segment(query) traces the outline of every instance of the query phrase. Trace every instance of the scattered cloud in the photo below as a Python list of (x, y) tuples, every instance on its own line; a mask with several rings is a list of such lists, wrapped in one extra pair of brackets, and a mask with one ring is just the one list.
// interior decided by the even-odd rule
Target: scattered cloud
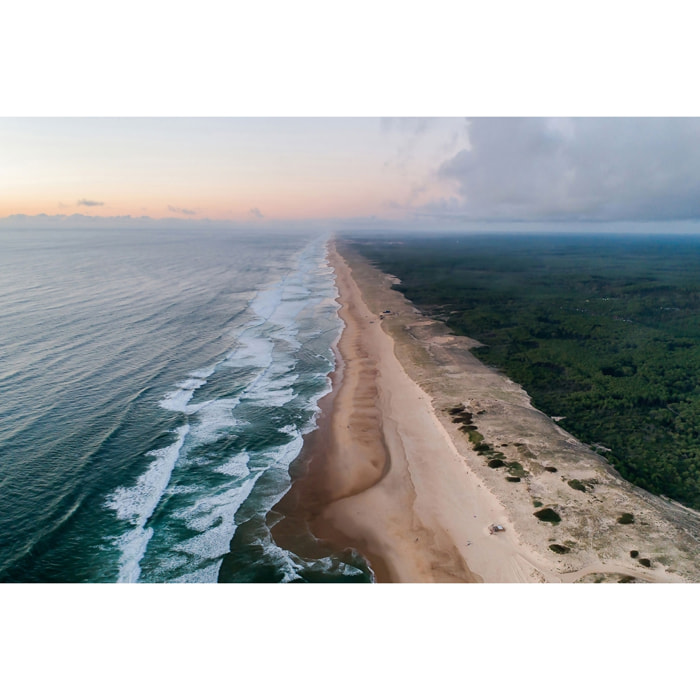
[(96, 206), (104, 206), (104, 202), (92, 200), (85, 199), (81, 199), (77, 201), (77, 206), (95, 207)]
[(181, 215), (192, 216), (196, 215), (197, 211), (184, 208), (180, 208), (169, 205), (168, 210), (173, 213), (179, 214)]
[(260, 219), (264, 218), (264, 216), (261, 212), (259, 208), (255, 207), (254, 207), (249, 210), (249, 213), (257, 218), (261, 218)]
[(469, 122), (469, 145), (438, 165), (437, 176), (455, 187), (453, 196), (431, 202), (423, 210), (437, 214), (485, 220), (600, 221), (650, 221), (699, 219), (700, 212), (700, 119), (620, 118), (542, 119), (538, 118), (478, 118)]

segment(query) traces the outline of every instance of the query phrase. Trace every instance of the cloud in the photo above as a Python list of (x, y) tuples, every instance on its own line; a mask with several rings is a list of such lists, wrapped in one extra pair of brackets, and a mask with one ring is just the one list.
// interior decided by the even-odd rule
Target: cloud
[(395, 168), (403, 174), (412, 161), (419, 146), (435, 123), (435, 119), (406, 117), (404, 118), (381, 118), (380, 123), (381, 132), (386, 136), (390, 136), (395, 142), (395, 150), (392, 156), (383, 163), (385, 168)]
[(543, 119), (537, 118), (478, 118), (469, 122), (469, 146), (441, 163), (437, 170), (438, 177), (455, 185), (454, 197), (432, 202), (424, 210), (438, 214), (458, 215), (471, 219), (514, 220), (645, 221), (700, 219), (700, 119), (614, 118)]
[(77, 201), (77, 205), (80, 206), (92, 207), (99, 206), (104, 206), (104, 202), (96, 201), (94, 200), (82, 199)]
[(435, 118), (425, 117), (386, 117), (380, 119), (380, 125), (383, 133), (389, 133), (395, 131), (406, 134), (407, 133), (414, 136), (419, 135), (427, 131), (435, 121)]
[(249, 213), (256, 217), (261, 219), (265, 217), (257, 207), (254, 207), (249, 210)]
[(188, 216), (192, 216), (196, 215), (196, 211), (184, 208), (180, 208), (169, 205), (168, 210), (174, 213)]

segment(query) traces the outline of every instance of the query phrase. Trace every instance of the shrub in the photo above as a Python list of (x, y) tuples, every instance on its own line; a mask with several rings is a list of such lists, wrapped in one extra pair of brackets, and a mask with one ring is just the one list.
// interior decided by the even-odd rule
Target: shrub
[(651, 567), (651, 561), (647, 558), (641, 558), (637, 560), (640, 564), (648, 568)]
[(541, 507), (543, 504), (541, 501), (537, 500), (533, 500), (533, 506), (537, 508)]
[(545, 508), (533, 514), (540, 520), (545, 522), (556, 523), (560, 522), (561, 518), (558, 513), (551, 508)]
[(553, 544), (549, 546), (550, 550), (558, 554), (564, 554), (570, 551), (571, 550), (567, 547), (562, 545), (557, 544)]
[(567, 482), (572, 489), (580, 491), (586, 493), (587, 489), (586, 485), (576, 478)]
[(622, 513), (620, 517), (616, 521), (620, 524), (629, 524), (634, 523), (634, 518), (633, 514), (629, 513)]
[(558, 470), (556, 468), (552, 467), (545, 467), (545, 471), (553, 473), (556, 473)]
[(493, 469), (499, 468), (505, 466), (505, 462), (503, 460), (496, 458), (497, 459), (492, 459), (488, 461), (488, 466)]
[(628, 575), (624, 576), (623, 576), (619, 579), (618, 583), (630, 583), (634, 581), (634, 577)]
[(469, 439), (473, 444), (477, 445), (481, 443), (484, 439), (482, 435), (476, 430), (471, 430), (469, 433)]
[(509, 482), (519, 482), (521, 481), (521, 477), (517, 476), (507, 476), (506, 479)]
[(520, 463), (516, 462), (509, 462), (507, 464), (509, 472), (512, 476), (524, 477), (528, 475), (528, 472), (524, 469)]
[(639, 551), (637, 550), (631, 550), (630, 553), (630, 557), (634, 559), (635, 559), (638, 557), (639, 553)]

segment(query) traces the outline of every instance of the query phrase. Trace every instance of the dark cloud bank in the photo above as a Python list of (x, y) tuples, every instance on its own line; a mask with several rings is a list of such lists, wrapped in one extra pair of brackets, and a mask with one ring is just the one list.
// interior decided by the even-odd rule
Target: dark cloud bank
[(700, 219), (700, 119), (614, 118), (546, 119), (532, 118), (480, 118), (469, 121), (470, 150), (462, 150), (437, 168), (438, 177), (457, 184), (457, 196), (427, 205), (424, 212), (476, 220), (525, 221), (671, 221)]

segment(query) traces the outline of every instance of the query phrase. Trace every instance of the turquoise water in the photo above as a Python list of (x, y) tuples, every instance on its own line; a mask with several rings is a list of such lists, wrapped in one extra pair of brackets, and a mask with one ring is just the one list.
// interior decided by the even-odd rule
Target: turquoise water
[[(333, 275), (325, 259), (325, 236), (297, 234), (146, 232), (0, 232), (0, 581), (180, 582), (251, 581), (370, 581), (367, 563), (352, 552), (306, 560), (277, 546), (267, 529), (266, 514), (290, 486), (289, 466), (301, 449), (303, 434), (314, 428), (318, 399), (329, 391), (328, 373), (334, 366), (332, 347), (340, 332)], [(223, 556), (233, 562), (220, 577)]]

